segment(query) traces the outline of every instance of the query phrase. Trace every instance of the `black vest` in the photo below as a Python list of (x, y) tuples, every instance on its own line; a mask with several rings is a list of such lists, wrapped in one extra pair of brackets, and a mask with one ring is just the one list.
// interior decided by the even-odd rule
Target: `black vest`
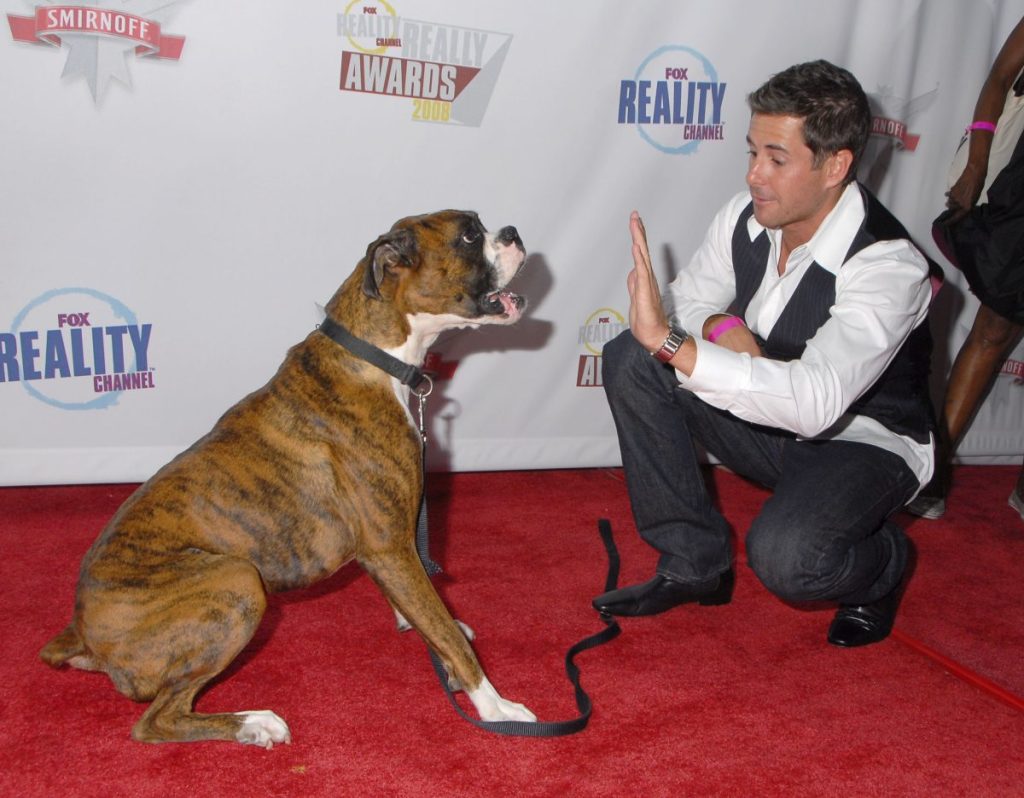
[[(889, 366), (871, 387), (851, 405), (848, 412), (872, 418), (894, 432), (907, 436), (920, 443), (927, 443), (935, 425), (929, 394), (928, 377), (932, 344), (927, 318), (910, 334)], [(766, 340), (761, 341), (762, 350), (767, 357), (787, 361), (800, 358), (808, 341), (829, 318), (835, 299), (835, 276), (815, 262), (809, 266), (796, 290)], [(768, 264), (770, 245), (767, 232), (763, 231), (751, 241), (746, 224), (753, 213), (752, 202), (741, 213), (732, 237), (732, 252), (737, 294), (729, 312), (743, 317), (750, 302), (763, 280)], [(859, 185), (866, 209), (865, 218), (844, 259), (844, 264), (864, 248), (878, 241), (910, 238), (905, 228), (869, 191)]]

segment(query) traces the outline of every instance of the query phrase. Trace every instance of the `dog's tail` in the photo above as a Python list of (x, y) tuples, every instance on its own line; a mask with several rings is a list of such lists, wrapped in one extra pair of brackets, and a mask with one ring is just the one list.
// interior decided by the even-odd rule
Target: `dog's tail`
[(78, 633), (73, 624), (71, 624), (44, 646), (40, 652), (40, 658), (52, 667), (58, 668), (66, 664), (77, 664), (68, 662), (74, 658), (87, 658), (87, 650), (84, 643)]

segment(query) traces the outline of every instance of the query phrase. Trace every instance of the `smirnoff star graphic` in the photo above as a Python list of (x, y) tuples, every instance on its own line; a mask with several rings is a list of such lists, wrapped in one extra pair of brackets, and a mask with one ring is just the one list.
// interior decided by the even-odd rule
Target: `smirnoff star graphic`
[(184, 37), (164, 35), (163, 26), (180, 0), (107, 0), (101, 3), (96, 0), (44, 0), (30, 4), (34, 10), (33, 16), (7, 15), (13, 37), (18, 41), (56, 46), (66, 51), (67, 55), (62, 77), (84, 77), (96, 103), (103, 96), (112, 79), (117, 79), (127, 86), (132, 86), (128, 63), (128, 56), (179, 59), (184, 42)]

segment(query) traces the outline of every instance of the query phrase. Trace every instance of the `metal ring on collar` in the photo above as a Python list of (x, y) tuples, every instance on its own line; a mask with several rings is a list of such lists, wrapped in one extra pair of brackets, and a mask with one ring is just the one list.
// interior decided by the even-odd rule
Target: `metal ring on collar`
[[(432, 378), (428, 374), (424, 373), (422, 375), (422, 379), (415, 388), (411, 388), (412, 393), (421, 399), (424, 399), (431, 394), (434, 386)], [(426, 389), (422, 388), (426, 383)]]

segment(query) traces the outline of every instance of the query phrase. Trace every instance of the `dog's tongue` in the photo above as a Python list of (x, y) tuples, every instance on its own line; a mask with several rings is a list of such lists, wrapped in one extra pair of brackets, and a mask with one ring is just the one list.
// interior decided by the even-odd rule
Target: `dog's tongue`
[(518, 297), (510, 292), (506, 291), (496, 291), (487, 296), (487, 303), (493, 306), (500, 303), (503, 310), (507, 315), (513, 313), (519, 308)]

